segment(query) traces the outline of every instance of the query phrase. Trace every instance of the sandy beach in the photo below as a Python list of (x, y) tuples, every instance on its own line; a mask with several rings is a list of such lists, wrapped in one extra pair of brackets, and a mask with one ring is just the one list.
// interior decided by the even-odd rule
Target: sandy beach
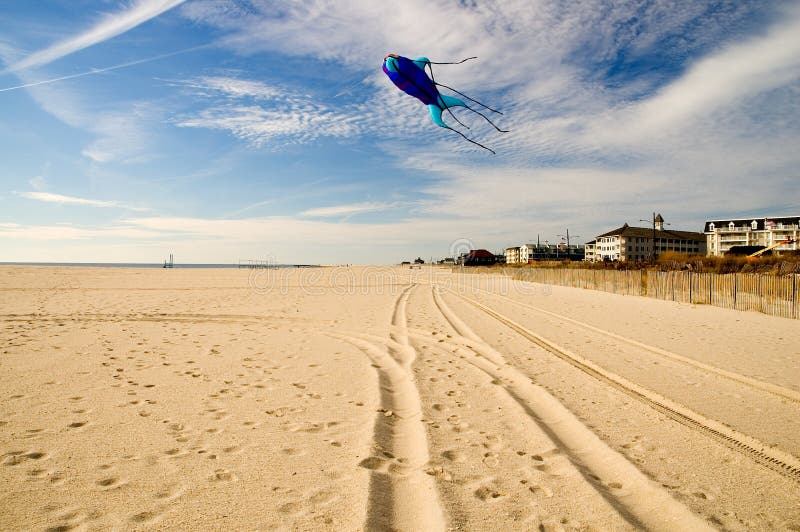
[(200, 529), (205, 530), (800, 530), (800, 321), (752, 313), (453, 272), (447, 269), (370, 267), (268, 270), (41, 267), (6, 266), (0, 274), (0, 530)]

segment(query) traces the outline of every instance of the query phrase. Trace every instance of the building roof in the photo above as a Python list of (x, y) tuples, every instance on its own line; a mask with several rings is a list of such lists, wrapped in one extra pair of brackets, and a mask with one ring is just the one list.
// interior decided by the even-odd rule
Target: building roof
[(666, 238), (699, 241), (705, 241), (704, 233), (684, 231), (664, 230), (653, 230), (652, 228), (632, 227), (625, 223), (623, 226), (603, 234), (597, 236), (598, 239), (603, 237), (616, 236), (634, 237), (657, 238), (661, 239)]
[(469, 258), (487, 258), (491, 257), (494, 258), (495, 254), (488, 251), (484, 249), (479, 249), (475, 250), (470, 250), (467, 256)]
[(704, 232), (713, 232), (708, 228), (712, 222), (716, 229), (723, 228), (727, 228), (732, 221), (736, 227), (745, 226), (750, 227), (755, 220), (757, 225), (756, 230), (765, 230), (766, 226), (779, 223), (787, 225), (793, 225), (800, 224), (800, 216), (794, 216), (790, 217), (773, 217), (751, 218), (716, 220), (709, 220), (705, 222), (704, 228)]
[(505, 248), (505, 251), (514, 250), (518, 250), (521, 248), (518, 246), (516, 247), (511, 247)]

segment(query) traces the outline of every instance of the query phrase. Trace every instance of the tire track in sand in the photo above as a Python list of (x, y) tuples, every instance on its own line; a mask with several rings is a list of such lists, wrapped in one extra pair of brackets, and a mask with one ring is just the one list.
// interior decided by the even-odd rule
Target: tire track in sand
[[(484, 289), (473, 288), (478, 291), (504, 300), (517, 305), (586, 329), (599, 334), (624, 342), (668, 359), (694, 367), (702, 370), (734, 381), (738, 383), (800, 403), (800, 392), (777, 385), (769, 383), (707, 364), (691, 358), (608, 331), (578, 320), (525, 303)], [(450, 292), (474, 304), (482, 304), (478, 301), (465, 296), (450, 289)]]
[[(437, 288), (432, 287), (435, 305), (457, 333), (462, 336), (463, 341), (454, 343), (459, 352), (467, 355), (466, 360), (489, 375), (517, 401), (525, 411), (553, 440), (568, 456), (585, 477), (602, 481), (604, 486), (592, 485), (627, 519), (635, 525), (652, 530), (714, 530), (709, 524), (671, 496), (668, 492), (649, 478), (621, 455), (606, 444), (593, 432), (576, 418), (567, 408), (540, 386), (533, 384), (529, 378), (508, 363), (500, 353), (487, 344), (454, 313), (443, 300)], [(622, 485), (624, 489), (607, 489), (612, 482), (616, 485)]]
[(497, 320), (527, 339), (580, 370), (640, 401), (687, 427), (691, 428), (743, 454), (757, 463), (768, 468), (789, 479), (800, 482), (800, 459), (788, 453), (771, 447), (756, 438), (739, 432), (719, 422), (709, 418), (601, 367), (591, 361), (560, 346), (544, 338), (496, 311), (474, 300), (458, 295), (463, 299)]
[(360, 465), (372, 471), (365, 530), (410, 530), (443, 531), (446, 525), (434, 479), (424, 471), (429, 461), (426, 427), (423, 423), (420, 397), (414, 381), (411, 367), (417, 355), (408, 340), (405, 309), (408, 298), (415, 285), (411, 285), (399, 295), (393, 314), (391, 340), (372, 342), (360, 337), (329, 333), (329, 335), (354, 345), (368, 356), (378, 371), (381, 405), (374, 427), (374, 454), (362, 461)]

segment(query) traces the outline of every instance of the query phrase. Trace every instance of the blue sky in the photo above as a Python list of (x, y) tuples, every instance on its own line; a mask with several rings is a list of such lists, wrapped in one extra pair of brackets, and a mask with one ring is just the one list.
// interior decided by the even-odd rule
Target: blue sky
[[(468, 243), (494, 250), (537, 240), (555, 242), (568, 229), (578, 242), (660, 211), (674, 229), (701, 230), (704, 219), (800, 214), (800, 9), (795, 2), (550, 1), (514, 0), (491, 2), (408, 0), (396, 3), (361, 0), (260, 1), (256, 0), (6, 0), (0, 8), (0, 261), (96, 261), (159, 262), (172, 251), (180, 262), (232, 262), (263, 257), (286, 263), (391, 263), (418, 256), (439, 258)], [(505, 112), (495, 120), (511, 133), (501, 134), (463, 109), (458, 115), (471, 129), (466, 133), (496, 150), (495, 156), (430, 123), (425, 107), (396, 89), (380, 70), (388, 52), (445, 62), (478, 55), (466, 64), (435, 66), (436, 79)]]

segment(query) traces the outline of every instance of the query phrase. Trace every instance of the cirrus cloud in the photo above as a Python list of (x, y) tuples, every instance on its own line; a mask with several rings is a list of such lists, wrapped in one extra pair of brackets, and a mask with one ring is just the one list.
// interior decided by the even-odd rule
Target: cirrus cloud
[(108, 207), (122, 208), (128, 210), (142, 212), (150, 211), (152, 209), (141, 207), (130, 206), (116, 201), (100, 200), (91, 199), (38, 191), (21, 192), (19, 195), (26, 198), (49, 203), (80, 205), (109, 208)]

